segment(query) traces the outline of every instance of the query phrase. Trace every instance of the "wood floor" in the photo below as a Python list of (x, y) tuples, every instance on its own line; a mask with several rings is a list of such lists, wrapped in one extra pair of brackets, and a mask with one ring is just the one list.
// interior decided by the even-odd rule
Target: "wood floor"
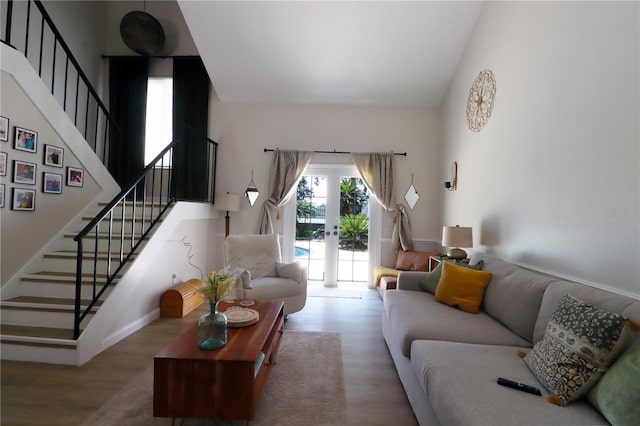
[[(182, 319), (159, 319), (113, 346), (80, 367), (52, 365), (11, 361), (2, 361), (0, 396), (1, 402), (0, 421), (1, 425), (78, 425), (113, 396), (134, 377), (152, 363), (153, 356), (177, 334), (193, 323), (207, 309), (204, 305)], [(381, 319), (382, 303), (377, 291), (363, 288), (355, 290), (350, 289), (341, 291), (330, 289), (313, 289), (304, 310), (289, 316), (284, 329), (296, 330), (340, 332), (341, 336), (347, 406), (348, 425), (417, 425), (416, 421), (406, 397), (381, 333)]]

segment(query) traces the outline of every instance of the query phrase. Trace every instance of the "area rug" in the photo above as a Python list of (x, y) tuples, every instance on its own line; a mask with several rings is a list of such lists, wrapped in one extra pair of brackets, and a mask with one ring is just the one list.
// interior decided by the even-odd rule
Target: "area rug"
[[(306, 332), (285, 330), (276, 364), (272, 371), (255, 418), (249, 425), (346, 425), (346, 406), (340, 333)], [(231, 424), (208, 420), (157, 418), (152, 416), (153, 394), (153, 365), (151, 365), (83, 423), (84, 426), (184, 425), (206, 425)], [(232, 424), (247, 424), (244, 422), (235, 422)]]

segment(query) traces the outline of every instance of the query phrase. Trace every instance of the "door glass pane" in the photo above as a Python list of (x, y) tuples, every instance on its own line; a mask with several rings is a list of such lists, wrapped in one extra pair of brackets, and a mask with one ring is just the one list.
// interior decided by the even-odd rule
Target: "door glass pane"
[(340, 178), (340, 212), (338, 266), (338, 281), (366, 281), (368, 274), (368, 253), (369, 219), (368, 215), (369, 205), (369, 196), (368, 191), (362, 180), (357, 177), (344, 177)]
[(325, 243), (326, 205), (327, 192), (326, 187), (327, 178), (323, 176), (303, 176), (298, 184), (296, 198), (296, 230), (295, 259), (308, 268), (309, 280), (324, 281)]

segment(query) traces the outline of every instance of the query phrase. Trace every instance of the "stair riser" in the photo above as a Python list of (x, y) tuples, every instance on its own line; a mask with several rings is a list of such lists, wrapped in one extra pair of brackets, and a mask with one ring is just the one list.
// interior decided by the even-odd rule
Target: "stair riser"
[[(74, 316), (73, 312), (57, 312), (46, 310), (18, 309), (10, 307), (3, 307), (2, 312), (2, 323), (8, 325), (12, 325), (55, 328), (73, 328), (74, 320)], [(87, 318), (93, 317), (90, 313)]]
[(77, 354), (75, 349), (66, 349), (34, 346), (29, 344), (15, 342), (3, 342), (0, 346), (0, 350), (3, 360), (13, 360), (27, 362), (37, 362), (51, 364), (76, 365)]
[[(57, 284), (53, 283), (31, 282), (23, 280), (21, 284), (22, 289), (21, 294), (25, 296), (75, 299), (75, 284)], [(82, 291), (83, 299), (92, 299), (93, 289), (92, 285), (82, 285)], [(101, 298), (104, 299), (105, 295)]]
[[(69, 273), (75, 275), (77, 266), (77, 263), (75, 259), (61, 258), (45, 258), (44, 265), (44, 270), (50, 272)], [(107, 274), (107, 264), (106, 260), (99, 259), (94, 266), (94, 259), (90, 259), (82, 261), (82, 268), (83, 274), (92, 273), (95, 265), (98, 274)], [(119, 261), (112, 259), (110, 267), (112, 272), (119, 265)]]

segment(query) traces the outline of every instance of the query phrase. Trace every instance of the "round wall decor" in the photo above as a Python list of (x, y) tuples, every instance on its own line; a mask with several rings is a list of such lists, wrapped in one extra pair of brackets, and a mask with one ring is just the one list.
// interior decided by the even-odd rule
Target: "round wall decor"
[(482, 70), (474, 81), (470, 90), (466, 110), (467, 121), (470, 131), (479, 132), (484, 126), (491, 115), (495, 99), (496, 89), (496, 83), (493, 74), (490, 70)]

